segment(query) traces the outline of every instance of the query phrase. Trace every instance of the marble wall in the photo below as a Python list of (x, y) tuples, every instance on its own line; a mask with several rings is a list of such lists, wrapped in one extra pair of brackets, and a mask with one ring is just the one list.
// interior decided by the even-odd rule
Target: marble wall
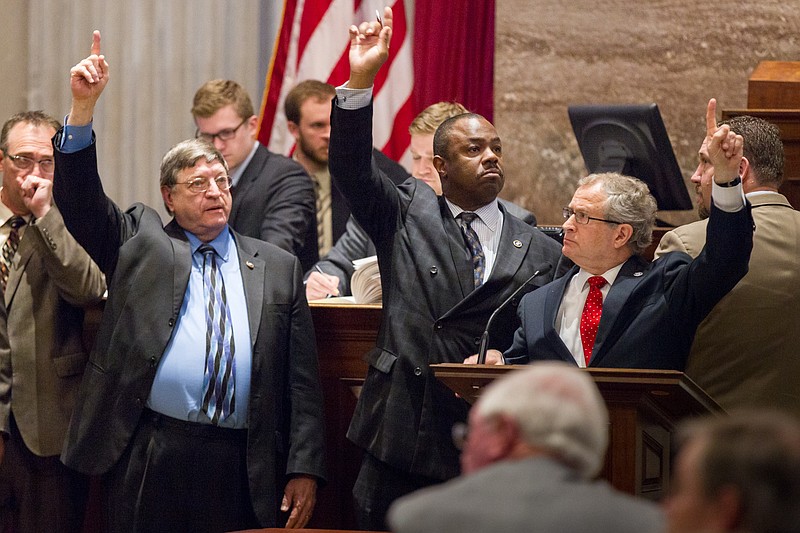
[[(704, 135), (704, 115), (708, 98), (717, 97), (720, 109), (746, 108), (747, 80), (760, 60), (800, 60), (800, 10), (796, 3), (776, 0), (747, 0), (709, 3), (686, 0), (496, 0), (495, 123), (505, 146), (506, 188), (501, 195), (533, 210), (542, 224), (561, 224), (560, 208), (570, 200), (576, 181), (586, 173), (567, 114), (567, 105), (591, 103), (658, 103), (686, 183), (696, 166), (697, 151)], [(662, 214), (664, 219), (677, 224), (695, 219), (693, 211)]]

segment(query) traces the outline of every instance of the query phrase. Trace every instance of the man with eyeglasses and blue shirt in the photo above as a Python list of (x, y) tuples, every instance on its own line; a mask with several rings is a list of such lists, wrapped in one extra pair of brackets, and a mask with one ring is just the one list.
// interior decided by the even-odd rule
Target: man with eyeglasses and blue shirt
[(233, 184), (229, 225), (240, 234), (269, 242), (294, 254), (299, 258), (304, 271), (309, 270), (320, 259), (312, 227), (316, 225), (315, 194), (311, 179), (300, 164), (284, 156), (271, 152), (256, 140), (258, 118), (254, 113), (252, 101), (243, 87), (233, 80), (214, 79), (204, 83), (195, 93), (191, 112), (197, 127), (196, 137), (212, 143), (223, 155), (228, 164)]
[(56, 119), (40, 111), (26, 111), (14, 115), (6, 121), (0, 134), (0, 168), (3, 186), (0, 192), (0, 296), (8, 313), (9, 352), (0, 353), (0, 382), (6, 376), (8, 388), (0, 400), (0, 531), (32, 532), (47, 531), (80, 532), (87, 499), (88, 477), (62, 465), (59, 459), (83, 372), (88, 360), (88, 351), (83, 342), (84, 307), (100, 301), (105, 289), (104, 275), (85, 251), (67, 231), (61, 214), (51, 201), (54, 166), (51, 138), (61, 126)]
[(711, 99), (706, 114), (708, 152), (716, 170), (712, 194), (713, 205), (708, 225), (706, 246), (696, 259), (682, 252), (670, 253), (651, 264), (639, 256), (650, 243), (657, 205), (645, 184), (636, 179), (612, 173), (590, 175), (583, 179), (565, 211), (563, 254), (576, 264), (565, 276), (527, 295), (518, 308), (521, 325), (510, 348), (503, 353), (490, 351), (486, 362), (498, 364), (523, 364), (535, 360), (561, 360), (584, 367), (642, 368), (684, 370), (696, 328), (711, 310), (747, 272), (754, 228), (749, 205), (743, 196), (739, 167), (743, 152), (743, 139), (726, 125), (716, 126), (716, 101)]
[[(322, 403), (312, 322), (297, 258), (269, 243), (239, 235), (227, 225), (231, 204), (229, 171), (221, 153), (209, 143), (196, 138), (179, 143), (166, 154), (161, 164), (161, 191), (165, 205), (175, 218), (164, 227), (156, 210), (137, 203), (124, 212), (104, 194), (96, 164), (96, 144), (91, 131), (95, 105), (108, 81), (108, 65), (100, 52), (100, 33), (95, 31), (90, 55), (71, 69), (72, 106), (64, 127), (54, 138), (56, 169), (53, 194), (64, 215), (65, 224), (106, 274), (109, 284), (108, 299), (62, 454), (63, 463), (86, 474), (104, 476), (108, 531), (225, 531), (264, 527), (304, 527), (315, 506), (317, 484), (324, 476), (324, 437)], [(289, 515), (279, 519), (279, 509)]]

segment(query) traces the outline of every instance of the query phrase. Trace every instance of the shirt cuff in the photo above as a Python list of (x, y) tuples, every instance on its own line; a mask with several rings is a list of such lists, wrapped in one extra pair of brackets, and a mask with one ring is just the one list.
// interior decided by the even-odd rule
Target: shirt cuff
[(716, 182), (712, 182), (712, 200), (715, 206), (723, 211), (732, 213), (740, 210), (746, 205), (743, 190), (741, 183), (731, 187), (725, 187), (719, 186)]
[(81, 150), (89, 146), (92, 142), (92, 121), (88, 124), (80, 126), (66, 124), (67, 121), (65, 116), (64, 122), (63, 133), (61, 137), (61, 144), (59, 148), (62, 153), (73, 153)]
[(372, 98), (373, 92), (373, 87), (361, 89), (353, 89), (349, 88), (344, 84), (336, 88), (337, 100), (337, 106), (342, 109), (351, 110), (361, 109), (368, 106)]

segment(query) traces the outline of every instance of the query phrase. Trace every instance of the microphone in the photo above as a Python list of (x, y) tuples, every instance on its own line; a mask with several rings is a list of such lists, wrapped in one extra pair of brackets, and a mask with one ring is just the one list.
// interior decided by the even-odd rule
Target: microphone
[(481, 337), (478, 354), (477, 364), (485, 364), (487, 349), (488, 351), (489, 331), (492, 323), (499, 311), (503, 309), (536, 277), (547, 273), (552, 269), (552, 265), (548, 263), (539, 268), (498, 307), (493, 312), (487, 322), (486, 327)]

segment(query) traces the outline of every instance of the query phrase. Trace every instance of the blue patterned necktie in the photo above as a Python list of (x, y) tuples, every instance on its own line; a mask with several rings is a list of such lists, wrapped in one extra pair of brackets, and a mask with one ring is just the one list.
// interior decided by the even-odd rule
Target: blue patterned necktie
[(2, 248), (2, 257), (0, 257), (0, 295), (4, 293), (6, 288), (11, 267), (13, 262), (13, 258), (18, 248), (20, 240), (19, 229), (25, 224), (25, 220), (21, 217), (17, 216), (12, 216), (9, 220), (10, 232)]
[(471, 212), (462, 212), (459, 215), (463, 223), (462, 229), (468, 247), (470, 251), (474, 277), (474, 288), (478, 288), (482, 285), (485, 268), (485, 257), (482, 246), (480, 242), (477, 234), (470, 224), (479, 216), (475, 213)]
[(215, 250), (211, 245), (203, 244), (196, 250), (203, 255), (203, 280), (207, 331), (206, 336), (206, 360), (203, 383), (203, 395), (202, 410), (211, 420), (212, 424), (216, 425), (235, 411), (235, 364), (234, 355), (235, 351), (232, 324), (224, 283), (221, 272), (218, 268)]

